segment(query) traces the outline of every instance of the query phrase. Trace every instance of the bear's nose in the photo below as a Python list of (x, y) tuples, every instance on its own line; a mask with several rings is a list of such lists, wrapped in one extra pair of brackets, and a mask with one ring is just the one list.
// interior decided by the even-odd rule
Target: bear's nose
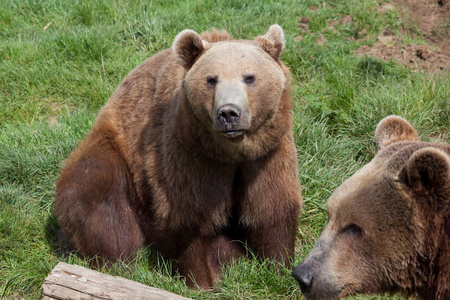
[(241, 115), (241, 109), (237, 106), (233, 104), (226, 104), (221, 106), (220, 106), (217, 111), (217, 117), (221, 125), (226, 129), (231, 129), (231, 127), (237, 124)]
[(309, 266), (304, 266), (300, 265), (292, 272), (292, 276), (296, 279), (299, 284), (301, 290), (303, 294), (305, 294), (309, 293), (312, 287), (314, 279), (311, 268), (307, 267)]

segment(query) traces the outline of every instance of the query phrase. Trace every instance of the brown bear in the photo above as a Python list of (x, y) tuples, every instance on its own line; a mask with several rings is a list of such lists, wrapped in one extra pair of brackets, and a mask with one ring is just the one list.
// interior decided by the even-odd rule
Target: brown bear
[(292, 119), (288, 68), (279, 59), (285, 43), (284, 34), (280, 26), (272, 25), (266, 34), (253, 40), (233, 40), (228, 33), (214, 30), (200, 35), (191, 30), (184, 30), (175, 38), (172, 48), (161, 52), (146, 60), (126, 77), (100, 112), (90, 133), (66, 162), (56, 186), (55, 214), (64, 233), (73, 248), (84, 255), (104, 257), (109, 261), (130, 257), (141, 245), (152, 244), (164, 257), (175, 260), (175, 268), (186, 278), (188, 285), (209, 288), (219, 280), (221, 265), (245, 253), (244, 243), (259, 257), (287, 263), (293, 254), (300, 211), (302, 204), (298, 175), (296, 152), (292, 131)]
[(403, 118), (390, 115), (378, 124), (375, 135), (379, 151), (372, 161), (366, 165), (343, 183), (328, 200), (328, 220), (324, 230), (313, 249), (305, 259), (293, 272), (305, 296), (310, 299), (336, 299), (359, 293), (393, 293), (400, 292), (406, 297), (416, 297), (420, 299), (435, 299), (446, 300), (450, 299), (450, 145), (419, 141), (416, 130)]

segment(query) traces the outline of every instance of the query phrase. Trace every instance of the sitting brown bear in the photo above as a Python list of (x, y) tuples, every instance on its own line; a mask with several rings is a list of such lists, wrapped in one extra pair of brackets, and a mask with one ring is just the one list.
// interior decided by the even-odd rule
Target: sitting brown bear
[(293, 275), (297, 280), (303, 293), (310, 299), (336, 299), (359, 293), (392, 293), (400, 292), (407, 297), (413, 296), (422, 299), (435, 299), (446, 300), (450, 299), (450, 145), (419, 141), (416, 131), (407, 121), (400, 117), (390, 116), (381, 121), (377, 127), (375, 137), (379, 150), (374, 159), (342, 184), (328, 200), (328, 221), (324, 230), (311, 252), (301, 264), (293, 271)]
[(110, 261), (128, 257), (143, 244), (151, 244), (167, 258), (176, 259), (176, 269), (186, 278), (189, 285), (197, 284), (202, 288), (210, 288), (219, 278), (221, 265), (245, 253), (244, 242), (260, 257), (270, 257), (280, 261), (288, 262), (293, 253), (299, 215), (302, 203), (293, 135), (288, 70), (279, 59), (285, 43), (281, 26), (273, 25), (266, 34), (253, 40), (234, 40), (225, 32), (211, 31), (200, 35), (190, 30), (184, 30), (176, 38), (171, 48), (149, 58), (127, 76), (100, 112), (90, 133), (66, 162), (56, 186), (55, 212), (64, 233), (75, 250), (89, 256), (100, 256)]

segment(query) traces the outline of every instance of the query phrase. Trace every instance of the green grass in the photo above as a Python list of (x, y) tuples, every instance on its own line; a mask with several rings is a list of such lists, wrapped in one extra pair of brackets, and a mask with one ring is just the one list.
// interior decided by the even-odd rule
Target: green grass
[[(393, 62), (384, 62), (370, 58), (355, 58), (352, 51), (362, 45), (371, 45), (386, 26), (395, 31), (403, 23), (396, 12), (376, 13), (376, 7), (382, 0), (320, 1), (140, 1), (98, 0), (86, 1), (38, 0), (2, 0), (0, 4), (0, 298), (39, 299), (42, 281), (59, 260), (87, 266), (88, 260), (77, 256), (59, 257), (51, 239), (57, 225), (52, 213), (54, 186), (62, 162), (90, 129), (98, 111), (126, 75), (146, 58), (170, 46), (177, 33), (187, 28), (200, 32), (214, 27), (227, 30), (236, 38), (252, 38), (265, 32), (272, 23), (279, 23), (285, 30), (287, 45), (281, 59), (291, 68), (295, 119), (294, 133), (298, 150), (299, 171), (305, 206), (299, 225), (299, 235), (295, 260), (298, 264), (311, 249), (326, 220), (326, 201), (334, 189), (375, 155), (374, 131), (377, 123), (388, 114), (401, 115), (411, 122), (425, 140), (450, 142), (450, 73), (434, 75), (409, 70)], [(268, 261), (242, 260), (224, 271), (223, 282), (210, 291), (200, 292), (188, 290), (181, 279), (170, 275), (170, 262), (164, 260), (150, 248), (139, 250), (132, 265), (117, 264), (107, 272), (196, 299), (299, 299), (300, 291), (286, 268), (281, 277)], [(339, 20), (346, 15), (351, 15), (354, 23), (337, 25), (337, 34), (326, 29), (330, 21)], [(301, 33), (297, 27), (299, 17), (311, 17), (309, 34)], [(366, 27), (371, 38), (366, 41), (352, 40)], [(321, 32), (327, 39), (322, 46), (314, 44)], [(386, 299), (378, 296), (361, 297), (352, 299)], [(294, 37), (304, 36), (298, 43)], [(410, 38), (421, 41), (418, 35)]]

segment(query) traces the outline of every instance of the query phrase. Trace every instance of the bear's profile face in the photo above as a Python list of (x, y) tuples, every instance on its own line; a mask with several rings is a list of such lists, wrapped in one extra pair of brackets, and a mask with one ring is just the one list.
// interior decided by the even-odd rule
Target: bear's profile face
[(417, 141), (417, 134), (410, 124), (402, 118), (391, 116), (381, 121), (377, 128), (376, 138), (380, 151), (374, 159), (342, 184), (328, 200), (328, 220), (325, 228), (313, 249), (304, 261), (294, 270), (293, 275), (298, 281), (303, 292), (309, 299), (336, 299), (359, 293), (377, 293), (402, 291), (408, 293), (414, 292), (410, 282), (419, 282), (423, 276), (428, 276), (427, 271), (421, 270), (419, 265), (426, 257), (428, 244), (433, 242), (428, 239), (431, 230), (438, 231), (443, 222), (449, 216), (450, 176), (450, 146)]
[(186, 94), (194, 113), (201, 123), (217, 137), (221, 137), (227, 140), (239, 141), (247, 134), (255, 131), (263, 124), (270, 121), (276, 112), (285, 88), (286, 78), (279, 61), (279, 56), (284, 45), (284, 36), (281, 27), (275, 25), (270, 27), (267, 34), (259, 37), (252, 41), (240, 40), (222, 41), (214, 43), (210, 43), (204, 40), (196, 33), (190, 30), (185, 30), (178, 35), (174, 42), (173, 49), (176, 59), (186, 70), (184, 85)]

